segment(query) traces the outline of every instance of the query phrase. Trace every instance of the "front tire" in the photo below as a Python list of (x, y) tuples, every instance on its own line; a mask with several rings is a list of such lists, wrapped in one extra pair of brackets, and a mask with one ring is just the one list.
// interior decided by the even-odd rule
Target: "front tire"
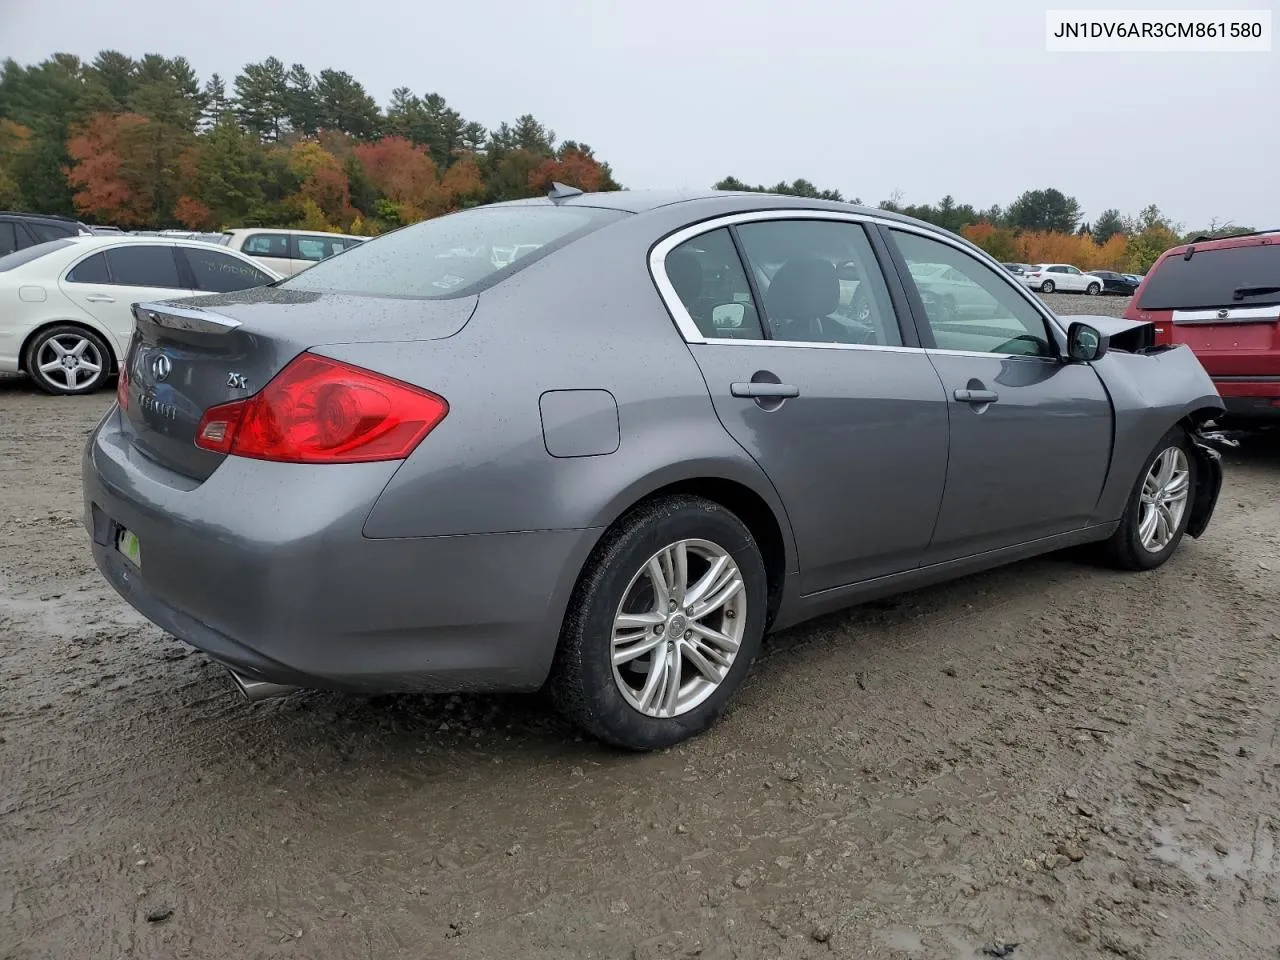
[(1176, 550), (1188, 524), (1197, 478), (1197, 462), (1185, 429), (1176, 426), (1164, 436), (1144, 463), (1117, 530), (1104, 545), (1104, 552), (1111, 565), (1128, 570), (1149, 570), (1163, 565)]
[(716, 722), (750, 670), (761, 643), (766, 615), (767, 577), (758, 545), (744, 523), (723, 506), (699, 497), (679, 495), (644, 504), (622, 518), (597, 546), (575, 589), (562, 630), (549, 685), (550, 698), (562, 714), (605, 743), (632, 750), (661, 750), (701, 733)]
[(111, 352), (104, 340), (92, 330), (75, 324), (60, 324), (41, 331), (28, 344), (24, 357), (24, 365), (27, 372), (42, 390), (52, 395), (78, 395), (91, 393), (105, 386), (111, 369)]
[(1040, 287), (1041, 292), (1047, 294), (1053, 293), (1055, 289), (1055, 283), (1051, 280), (1045, 280)]
[(1086, 290), (1086, 294), (1090, 296), (1095, 296), (1099, 294), (1101, 289), (1100, 285), (1096, 283), (1090, 283)]

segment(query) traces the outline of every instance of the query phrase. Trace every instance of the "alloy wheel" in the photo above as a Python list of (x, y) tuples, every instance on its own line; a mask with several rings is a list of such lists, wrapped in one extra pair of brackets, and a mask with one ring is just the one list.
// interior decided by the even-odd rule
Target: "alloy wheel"
[(747, 616), (747, 597), (742, 574), (732, 556), (719, 545), (704, 539), (684, 539), (671, 544), (654, 554), (630, 581), (614, 618), (611, 649), (614, 681), (628, 704), (643, 715), (655, 718), (676, 717), (695, 709), (715, 692), (732, 668), (743, 639)]
[(1169, 447), (1156, 457), (1144, 480), (1141, 493), (1138, 532), (1139, 540), (1148, 552), (1158, 553), (1167, 548), (1179, 529), (1189, 500), (1190, 490), (1190, 468), (1186, 453), (1179, 447)]

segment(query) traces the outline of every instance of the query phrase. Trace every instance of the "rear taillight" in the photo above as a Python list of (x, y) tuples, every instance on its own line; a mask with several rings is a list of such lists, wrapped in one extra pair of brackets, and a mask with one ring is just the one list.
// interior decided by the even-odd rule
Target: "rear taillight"
[(433, 393), (352, 365), (303, 352), (254, 396), (208, 408), (197, 427), (195, 445), (214, 452), (264, 460), (304, 463), (349, 463), (405, 459), (448, 412), (448, 402)]
[(127, 364), (121, 364), (118, 377), (116, 396), (119, 407), (124, 412), (128, 412), (128, 388), (129, 382)]

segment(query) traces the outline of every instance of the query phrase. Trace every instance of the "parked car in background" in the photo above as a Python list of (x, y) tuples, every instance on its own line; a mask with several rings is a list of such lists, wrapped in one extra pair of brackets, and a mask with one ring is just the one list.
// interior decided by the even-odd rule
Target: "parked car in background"
[(78, 235), (90, 235), (90, 228), (78, 221), (65, 217), (9, 212), (0, 212), (0, 256), (51, 240)]
[(1099, 278), (1103, 284), (1102, 293), (1109, 294), (1132, 296), (1141, 279), (1134, 279), (1129, 275), (1112, 271), (1102, 270), (1089, 271), (1089, 275)]
[[(184, 303), (140, 303), (117, 402), (91, 433), (82, 461), (84, 521), (99, 571), (144, 616), (227, 667), (250, 700), (303, 686), (363, 692), (547, 689), (561, 711), (604, 741), (636, 749), (664, 748), (705, 730), (719, 717), (751, 668), (764, 634), (852, 604), (1073, 545), (1095, 543), (1119, 568), (1152, 570), (1207, 527), (1221, 483), (1221, 463), (1197, 431), (1223, 404), (1192, 352), (1150, 352), (1151, 325), (1108, 317), (1062, 320), (975, 245), (922, 221), (853, 205), (760, 194), (629, 191), (587, 195), (557, 185), (553, 196), (468, 209), (401, 228), (271, 286)], [(927, 291), (928, 279), (952, 269), (988, 296), (985, 319), (952, 318)], [(866, 305), (842, 314), (842, 283), (855, 284)], [(513, 260), (497, 252), (536, 246)]]
[(120, 362), (133, 330), (132, 305), (140, 300), (237, 291), (279, 280), (280, 276), (239, 253), (195, 241), (125, 235), (107, 236), (67, 236), (0, 257), (0, 371), (27, 373), (44, 391), (54, 394), (83, 394), (102, 388)]
[(1100, 279), (1083, 272), (1076, 267), (1068, 264), (1036, 264), (1019, 276), (1020, 280), (1030, 288), (1043, 293), (1066, 292), (1084, 293), (1090, 295), (1100, 294), (1103, 285)]
[(243, 228), (222, 232), (220, 241), (230, 248), (244, 253), (265, 266), (285, 276), (290, 276), (320, 261), (366, 241), (368, 238), (341, 234), (269, 228)]
[(1032, 268), (1032, 265), (1019, 263), (1003, 263), (1002, 266), (1011, 273), (1017, 276), (1024, 274)]
[(89, 227), (91, 235), (120, 235), (126, 232), (118, 226), (110, 225), (93, 225)]
[(1155, 324), (1158, 343), (1186, 344), (1196, 353), (1225, 401), (1228, 418), (1237, 421), (1280, 421), (1280, 229), (1186, 243), (1165, 251), (1147, 273), (1124, 315), (1131, 319)]

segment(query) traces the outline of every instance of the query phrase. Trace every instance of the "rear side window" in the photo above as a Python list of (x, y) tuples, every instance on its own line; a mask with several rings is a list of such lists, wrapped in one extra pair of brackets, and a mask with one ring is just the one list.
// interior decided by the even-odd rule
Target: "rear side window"
[(663, 265), (668, 279), (691, 318), (705, 337), (763, 339), (761, 322), (748, 280), (728, 228), (719, 228), (685, 241), (667, 254)]
[(522, 205), (475, 208), (423, 221), (360, 244), (337, 256), (320, 262), (279, 285), (284, 288), (313, 292), (408, 298), (442, 299), (468, 296), (501, 281), (545, 255), (630, 214), (621, 211), (593, 208)]
[(248, 263), (229, 254), (212, 249), (182, 248), (194, 277), (196, 289), (206, 292), (225, 293), (259, 286), (272, 282), (272, 277)]
[(296, 250), (294, 258), (317, 262), (335, 254), (342, 252), (346, 246), (340, 237), (294, 236)]
[(67, 239), (53, 241), (32, 245), (0, 257), (0, 272), (8, 271), (70, 245), (72, 241)]
[(182, 288), (172, 247), (147, 245), (123, 247), (106, 251), (113, 282), (117, 285), (168, 288)]
[(64, 226), (41, 222), (29, 221), (27, 226), (39, 243), (77, 235), (78, 227), (71, 225)]
[[(1195, 252), (1189, 260), (1180, 255), (1168, 257), (1149, 277), (1139, 304), (1139, 310), (1182, 310), (1229, 307), (1265, 306), (1280, 304), (1280, 291), (1248, 293), (1246, 287), (1280, 287), (1280, 244), (1273, 243)], [(1235, 291), (1241, 291), (1241, 299), (1234, 299)]]
[(272, 234), (257, 234), (246, 238), (241, 247), (241, 251), (251, 256), (274, 257), (284, 259), (290, 259), (290, 247), (288, 235)]
[(75, 266), (68, 274), (66, 278), (68, 282), (108, 284), (110, 280), (105, 253), (98, 253), (87, 258)]

